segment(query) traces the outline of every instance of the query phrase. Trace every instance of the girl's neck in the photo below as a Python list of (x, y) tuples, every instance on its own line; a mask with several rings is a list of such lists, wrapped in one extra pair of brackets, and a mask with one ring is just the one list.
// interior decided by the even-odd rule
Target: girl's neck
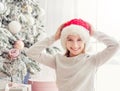
[[(65, 56), (69, 57), (73, 57), (78, 55), (73, 55), (69, 53), (71, 52), (67, 51), (65, 54)], [(84, 51), (78, 54), (79, 55), (85, 53)]]

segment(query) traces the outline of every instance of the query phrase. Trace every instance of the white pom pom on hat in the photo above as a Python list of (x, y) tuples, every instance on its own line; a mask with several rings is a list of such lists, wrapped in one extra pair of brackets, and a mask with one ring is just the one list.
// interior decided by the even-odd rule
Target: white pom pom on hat
[(73, 19), (65, 23), (64, 24), (61, 31), (62, 31), (61, 34), (61, 44), (64, 49), (66, 49), (66, 45), (65, 42), (66, 44), (66, 40), (68, 36), (69, 35), (79, 35), (82, 40), (84, 43), (88, 43), (90, 38), (91, 28), (89, 24), (81, 19)]

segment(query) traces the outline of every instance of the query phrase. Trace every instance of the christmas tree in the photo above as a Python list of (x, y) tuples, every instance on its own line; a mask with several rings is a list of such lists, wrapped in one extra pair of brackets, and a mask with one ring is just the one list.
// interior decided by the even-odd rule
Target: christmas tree
[[(25, 49), (29, 48), (31, 46), (36, 42), (41, 39), (44, 38), (45, 34), (43, 20), (44, 10), (40, 7), (39, 2), (38, 2), (34, 0), (0, 0), (0, 79), (2, 79), (17, 82), (22, 83), (27, 73), (28, 72), (32, 74), (33, 74), (38, 71), (40, 71), (39, 63), (35, 62), (35, 61), (28, 58), (25, 53)], [(52, 52), (51, 49), (47, 48), (48, 53)], [(53, 49), (57, 49), (56, 47)]]

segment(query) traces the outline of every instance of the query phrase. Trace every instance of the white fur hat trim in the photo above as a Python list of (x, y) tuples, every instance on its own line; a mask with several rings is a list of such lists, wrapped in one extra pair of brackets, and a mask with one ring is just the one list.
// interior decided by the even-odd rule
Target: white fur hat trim
[(84, 43), (87, 43), (89, 40), (90, 39), (89, 30), (88, 30), (82, 26), (78, 25), (71, 25), (69, 26), (68, 26), (64, 28), (63, 29), (61, 33), (61, 44), (64, 49), (66, 49), (66, 40), (69, 34), (70, 35), (78, 35), (76, 34), (80, 35), (80, 37)]

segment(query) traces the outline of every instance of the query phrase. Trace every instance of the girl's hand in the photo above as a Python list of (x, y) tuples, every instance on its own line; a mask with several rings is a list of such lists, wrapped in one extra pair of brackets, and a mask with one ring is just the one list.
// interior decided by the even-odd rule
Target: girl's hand
[(63, 24), (59, 26), (55, 34), (55, 40), (61, 39), (60, 38), (62, 29), (64, 25), (65, 24)]

